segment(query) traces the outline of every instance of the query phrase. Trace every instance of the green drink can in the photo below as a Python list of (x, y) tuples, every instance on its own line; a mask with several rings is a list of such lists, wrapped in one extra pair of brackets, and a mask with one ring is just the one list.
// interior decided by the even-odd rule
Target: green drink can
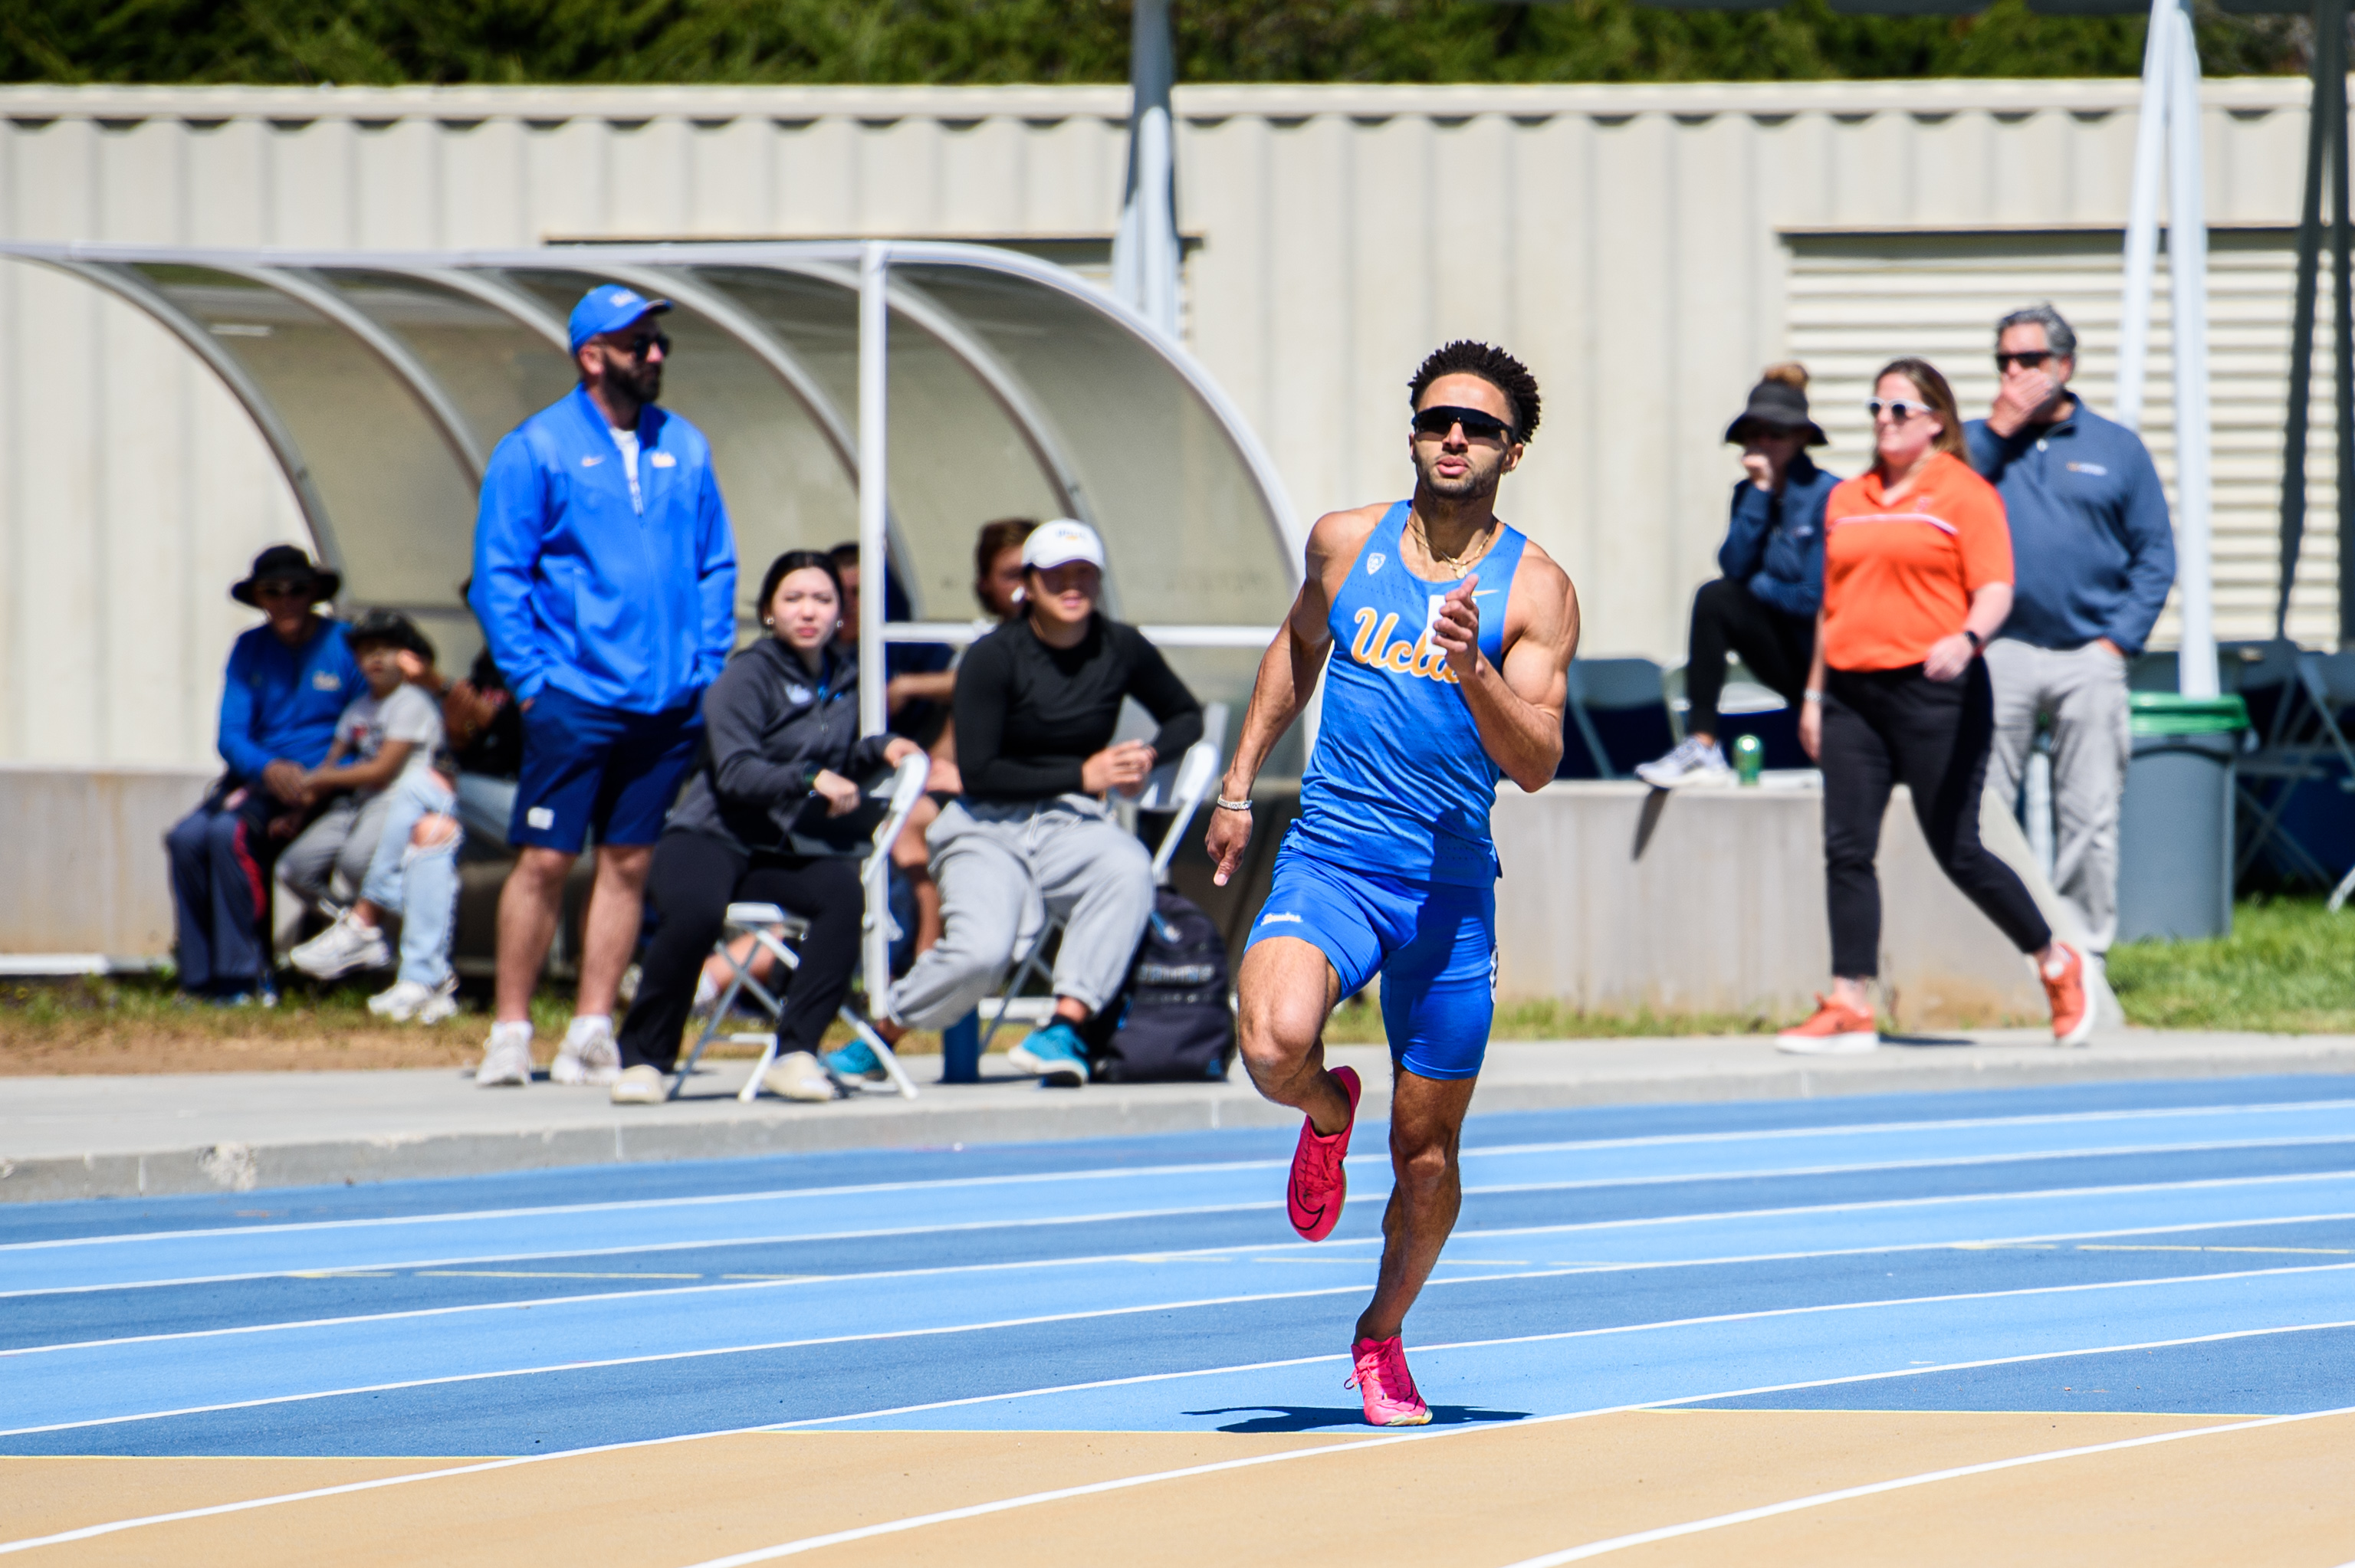
[(1759, 783), (1763, 764), (1764, 743), (1753, 734), (1743, 734), (1735, 738), (1732, 759), (1739, 784), (1745, 787), (1755, 786)]

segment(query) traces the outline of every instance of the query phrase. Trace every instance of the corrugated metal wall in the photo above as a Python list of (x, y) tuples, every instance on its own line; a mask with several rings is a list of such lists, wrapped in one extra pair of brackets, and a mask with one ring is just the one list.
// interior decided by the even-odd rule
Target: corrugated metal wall
[[(1831, 233), (1945, 235), (2121, 225), (2135, 128), (2135, 83), (2032, 81), (1605, 88), (1181, 88), (1180, 226), (1195, 241), (1187, 278), (1191, 343), (1260, 429), (1305, 514), (1404, 492), (1402, 385), (1422, 352), (1455, 334), (1495, 338), (1529, 360), (1546, 388), (1546, 420), (1504, 508), (1573, 571), (1587, 606), (1589, 651), (1678, 659), (1690, 588), (1710, 571), (1735, 463), (1717, 440), (1756, 373), (1834, 302), (1793, 282), (1794, 258)], [(0, 89), (0, 233), (11, 238), (403, 248), (504, 246), (557, 239), (869, 236), (1100, 242), (1114, 228), (1124, 150), (1124, 89), (164, 90)], [(10, 264), (0, 281), (0, 759), (71, 764), (203, 762), (226, 643), (249, 620), (221, 592), (255, 550), (300, 528), (257, 440), (220, 390), (154, 326), (77, 282)], [(2307, 121), (2301, 81), (2207, 83), (2210, 213), (2220, 225), (2294, 222)], [(2268, 598), (2264, 561), (2235, 556), (2219, 632), (2259, 633), (2247, 608)], [(1819, 367), (1821, 402), (1856, 403), (1872, 344), (1857, 340)], [(2279, 471), (2257, 440), (2218, 478), (2258, 498)], [(2097, 334), (2087, 386), (2103, 397), (2109, 369)], [(2166, 424), (2165, 387), (2155, 384), (2151, 423)]]

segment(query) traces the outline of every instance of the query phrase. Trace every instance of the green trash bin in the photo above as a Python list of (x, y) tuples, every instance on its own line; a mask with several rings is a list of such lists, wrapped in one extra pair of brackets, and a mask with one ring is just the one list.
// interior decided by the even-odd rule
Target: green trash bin
[(2134, 692), (2129, 698), (2132, 754), (2121, 810), (2117, 940), (2199, 938), (2228, 935), (2231, 931), (2233, 853), (2234, 759), (2249, 724), (2245, 705), (2239, 695), (2197, 698), (2164, 693)]

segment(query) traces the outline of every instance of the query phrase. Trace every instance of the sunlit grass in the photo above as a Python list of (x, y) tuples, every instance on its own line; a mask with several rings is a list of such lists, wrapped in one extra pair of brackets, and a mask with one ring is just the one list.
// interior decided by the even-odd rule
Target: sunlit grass
[(2175, 943), (2144, 942), (2118, 946), (2109, 955), (2108, 976), (2132, 1023), (2160, 1028), (2296, 1033), (2355, 1033), (2355, 909), (2332, 916), (2320, 897), (2249, 899), (2236, 906), (2233, 933), (2223, 938)]

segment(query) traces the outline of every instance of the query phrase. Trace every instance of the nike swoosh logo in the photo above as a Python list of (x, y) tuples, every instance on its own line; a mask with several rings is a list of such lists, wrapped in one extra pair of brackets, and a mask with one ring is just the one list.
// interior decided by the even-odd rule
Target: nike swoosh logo
[(584, 456), (581, 460), (581, 466), (586, 467), (595, 466), (603, 461), (602, 457), (593, 456)]

